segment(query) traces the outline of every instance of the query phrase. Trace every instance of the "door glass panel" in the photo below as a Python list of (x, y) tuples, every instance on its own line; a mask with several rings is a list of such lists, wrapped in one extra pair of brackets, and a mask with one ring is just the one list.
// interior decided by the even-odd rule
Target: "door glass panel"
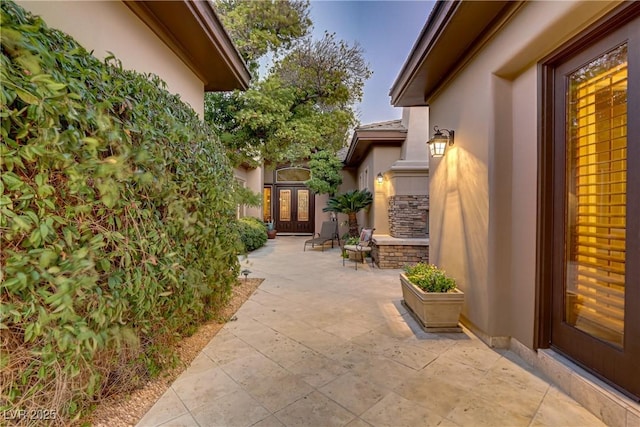
[(565, 272), (565, 321), (576, 328), (611, 344), (622, 347), (624, 334), (625, 263), (626, 222), (627, 114), (627, 48), (626, 44), (598, 58), (569, 75), (567, 101), (567, 161), (566, 222), (567, 226)]
[(299, 168), (285, 168), (276, 171), (276, 182), (303, 182), (308, 180), (312, 177), (309, 169)]
[(297, 221), (309, 221), (309, 190), (298, 190), (297, 195), (298, 204), (298, 208)]
[(281, 190), (279, 193), (279, 205), (280, 221), (287, 221), (285, 222), (291, 221), (291, 190)]
[(271, 188), (266, 186), (263, 190), (263, 217), (264, 221), (270, 222), (272, 220), (271, 217)]

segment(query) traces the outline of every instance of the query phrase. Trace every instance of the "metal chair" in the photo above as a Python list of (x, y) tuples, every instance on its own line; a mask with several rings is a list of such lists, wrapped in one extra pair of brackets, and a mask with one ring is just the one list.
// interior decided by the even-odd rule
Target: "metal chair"
[[(363, 228), (360, 234), (358, 243), (354, 245), (344, 245), (343, 250), (347, 252), (357, 253), (361, 257), (362, 263), (365, 263), (365, 254), (372, 252), (372, 246), (371, 246), (374, 228)], [(355, 265), (356, 271), (359, 262), (358, 258), (355, 261)], [(343, 267), (345, 264), (345, 258), (343, 255)], [(372, 260), (372, 268), (374, 265), (373, 258)]]
[(334, 240), (338, 239), (338, 244), (340, 244), (340, 241), (338, 233), (338, 221), (324, 221), (322, 224), (320, 233), (318, 233), (318, 237), (305, 241), (303, 251), (306, 251), (306, 245), (310, 243), (313, 249), (316, 245), (320, 245), (322, 248), (322, 252), (324, 249), (324, 244), (329, 241), (331, 241), (331, 247), (334, 248)]

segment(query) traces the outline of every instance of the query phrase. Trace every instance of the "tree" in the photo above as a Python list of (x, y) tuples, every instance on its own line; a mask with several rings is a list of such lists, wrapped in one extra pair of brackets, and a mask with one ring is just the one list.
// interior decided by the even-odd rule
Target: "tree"
[(349, 228), (349, 235), (356, 238), (359, 234), (359, 229), (357, 219), (357, 213), (371, 205), (373, 202), (373, 194), (367, 190), (353, 190), (333, 197), (328, 200), (327, 205), (323, 210), (323, 212), (331, 212), (347, 214), (348, 216)]
[[(285, 1), (261, 2), (227, 0), (218, 9), (225, 24), (229, 22), (231, 35), (250, 61), (257, 61), (261, 55), (270, 52), (274, 54), (274, 64), (264, 78), (255, 79), (248, 91), (223, 94), (208, 94), (205, 103), (205, 118), (217, 128), (233, 162), (250, 164), (264, 161), (277, 164), (285, 162), (298, 163), (317, 151), (327, 150), (334, 153), (343, 146), (348, 130), (357, 123), (353, 105), (361, 99), (364, 82), (372, 74), (363, 57), (363, 51), (357, 43), (353, 45), (337, 40), (334, 34), (325, 33), (323, 39), (315, 40), (305, 35), (308, 28), (308, 2)], [(295, 11), (285, 17), (292, 21), (300, 20), (296, 31), (287, 32), (285, 37), (277, 37), (270, 33), (279, 31), (278, 15), (274, 15), (283, 5), (275, 7), (274, 3), (290, 4), (289, 10)], [(257, 14), (262, 14), (265, 25), (258, 19), (252, 19)], [(255, 37), (249, 26), (260, 29)]]
[(304, 184), (317, 194), (328, 194), (333, 197), (342, 181), (342, 176), (340, 172), (343, 166), (343, 164), (334, 153), (324, 150), (312, 154), (308, 164), (311, 171), (311, 179)]
[(223, 24), (242, 56), (254, 73), (259, 67), (258, 60), (268, 53), (275, 53), (283, 49), (287, 50), (299, 39), (307, 35), (312, 23), (309, 17), (309, 1), (302, 0), (265, 0), (257, 1), (235, 0), (217, 0), (214, 5)]

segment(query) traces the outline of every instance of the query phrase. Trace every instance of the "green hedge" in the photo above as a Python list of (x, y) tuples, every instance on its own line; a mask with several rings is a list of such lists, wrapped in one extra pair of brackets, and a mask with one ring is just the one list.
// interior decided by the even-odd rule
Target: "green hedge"
[(266, 226), (260, 219), (252, 217), (245, 217), (238, 221), (240, 237), (246, 251), (250, 252), (261, 247), (266, 243), (267, 239)]
[(114, 58), (100, 62), (68, 36), (45, 25), (12, 2), (2, 1), (1, 61), (0, 220), (1, 238), (0, 330), (3, 348), (0, 358), (0, 409), (54, 409), (62, 421), (83, 416), (93, 400), (135, 385), (173, 359), (166, 352), (167, 344), (211, 315), (211, 310), (226, 300), (239, 272), (237, 257), (240, 247), (234, 216), (236, 203), (229, 185), (234, 175), (219, 141), (189, 106), (165, 90), (165, 84), (157, 77), (124, 70)]

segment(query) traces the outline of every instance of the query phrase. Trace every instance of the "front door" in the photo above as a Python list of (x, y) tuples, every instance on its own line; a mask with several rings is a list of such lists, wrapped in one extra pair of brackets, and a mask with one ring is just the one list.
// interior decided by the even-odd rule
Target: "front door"
[(552, 347), (640, 400), (640, 119), (640, 18), (636, 18), (600, 41), (584, 46), (580, 51), (571, 53), (556, 66), (553, 77), (554, 96), (553, 133), (553, 194), (552, 245), (551, 326), (550, 343)]
[(313, 234), (314, 230), (314, 199), (313, 195), (309, 189), (303, 186), (283, 185), (276, 185), (276, 199), (275, 212), (276, 222), (275, 226), (279, 233)]

